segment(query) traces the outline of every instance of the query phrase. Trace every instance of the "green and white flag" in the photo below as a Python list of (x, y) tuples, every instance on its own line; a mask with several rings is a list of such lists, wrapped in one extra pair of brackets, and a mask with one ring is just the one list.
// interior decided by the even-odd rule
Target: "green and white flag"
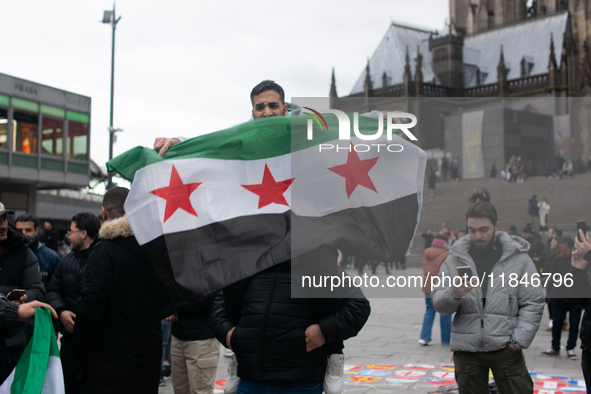
[[(307, 118), (300, 116), (259, 119), (214, 133), (197, 137), (174, 146), (161, 158), (154, 149), (138, 147), (124, 153), (107, 163), (108, 171), (116, 171), (133, 183), (124, 209), (136, 238), (158, 270), (172, 296), (177, 299), (190, 299), (201, 296), (324, 245), (331, 246), (349, 254), (391, 262), (405, 255), (411, 244), (420, 215), (426, 158), (426, 154), (417, 146), (397, 135), (372, 141), (371, 146), (353, 134), (350, 140), (339, 140), (337, 119), (328, 117), (326, 130), (318, 131), (313, 140), (307, 138)], [(360, 117), (360, 130), (374, 132), (378, 125), (378, 119)]]
[(65, 393), (63, 374), (60, 357), (53, 326), (51, 313), (46, 307), (36, 309), (35, 318), (34, 333), (19, 362), (9, 376), (0, 387), (0, 394), (60, 394)]

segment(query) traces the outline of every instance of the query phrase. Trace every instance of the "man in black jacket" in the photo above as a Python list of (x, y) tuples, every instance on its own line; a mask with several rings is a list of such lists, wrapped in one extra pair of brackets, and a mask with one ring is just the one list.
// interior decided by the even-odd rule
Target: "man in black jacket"
[[(212, 314), (212, 324), (214, 332), (221, 343), (235, 352), (238, 363), (238, 375), (240, 379), (238, 392), (248, 392), (273, 388), (281, 392), (287, 392), (298, 387), (305, 387), (309, 393), (322, 393), (330, 344), (338, 343), (356, 335), (362, 328), (370, 314), (369, 303), (357, 288), (349, 289), (351, 298), (291, 298), (291, 261), (275, 266), (225, 288), (222, 295), (217, 297)], [(304, 258), (325, 263), (337, 258), (337, 252), (333, 248), (323, 247), (311, 252)]]
[(531, 226), (526, 226), (523, 230), (523, 238), (529, 242), (530, 246), (528, 254), (534, 263), (539, 272), (543, 267), (540, 260), (543, 250), (543, 246), (539, 234), (535, 233)]
[(72, 334), (74, 329), (77, 310), (76, 303), (80, 295), (87, 261), (92, 249), (93, 242), (97, 235), (100, 228), (100, 222), (97, 216), (91, 213), (87, 212), (76, 214), (72, 219), (68, 236), (72, 250), (69, 254), (63, 257), (57, 267), (48, 288), (47, 302), (55, 309), (59, 317), (58, 329), (62, 333), (60, 355), (64, 377), (66, 394), (79, 393), (80, 389), (76, 381), (75, 364), (72, 346)]
[(44, 228), (45, 232), (42, 240), (47, 247), (57, 252), (59, 245), (59, 233), (57, 229), (53, 226), (53, 222), (50, 218), (44, 221)]
[(173, 303), (171, 307), (176, 311), (169, 319), (172, 323), (171, 354), (172, 379), (175, 394), (203, 393), (212, 392), (219, 358), (220, 343), (215, 337), (211, 328), (210, 320), (213, 303), (218, 293), (217, 292), (190, 302)]
[(162, 284), (144, 252), (140, 247), (126, 218), (123, 206), (129, 190), (117, 186), (106, 192), (103, 202), (103, 224), (99, 232), (99, 238), (88, 260), (83, 286), (77, 305), (77, 314), (73, 337), (74, 352), (80, 368), (81, 393), (158, 393), (162, 346), (161, 319), (165, 317), (166, 294)]
[(580, 307), (585, 309), (581, 324), (580, 333), (581, 345), (582, 353), (581, 357), (582, 361), (582, 368), (587, 388), (591, 386), (591, 269), (591, 239), (588, 235), (584, 234), (582, 230), (578, 230), (578, 236), (575, 240), (576, 251), (573, 255), (572, 259), (574, 283), (575, 285), (573, 296), (580, 297), (576, 301)]
[(570, 298), (571, 294), (570, 288), (565, 280), (572, 271), (571, 261), (574, 248), (574, 243), (572, 239), (564, 237), (558, 240), (561, 256), (556, 261), (553, 276), (557, 274), (563, 279), (560, 285), (552, 284), (548, 285), (553, 287), (552, 292), (554, 300), (552, 307), (552, 317), (553, 321), (552, 334), (552, 346), (541, 354), (545, 356), (558, 356), (560, 351), (560, 345), (562, 329), (562, 325), (568, 312), (569, 320), (569, 334), (566, 349), (568, 359), (577, 359), (575, 349), (581, 316), (581, 308)]
[[(0, 277), (0, 293), (6, 295), (16, 289), (22, 289), (26, 290), (26, 294), (19, 299), (18, 303), (36, 300), (41, 301), (45, 301), (45, 289), (40, 277), (37, 259), (34, 254), (26, 245), (28, 238), (11, 226), (8, 225), (7, 218), (7, 214), (13, 212), (5, 209), (3, 204), (0, 202), (0, 266), (2, 269)], [(8, 349), (13, 368), (18, 362), (24, 351), (26, 344), (26, 336), (23, 328), (13, 337), (5, 341)]]

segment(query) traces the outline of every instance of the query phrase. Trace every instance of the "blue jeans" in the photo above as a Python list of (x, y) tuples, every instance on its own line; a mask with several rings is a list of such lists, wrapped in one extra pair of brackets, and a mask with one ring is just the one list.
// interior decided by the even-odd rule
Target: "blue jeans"
[[(432, 329), (436, 313), (434, 308), (429, 294), (425, 294), (426, 310), (424, 316), (421, 334), (419, 338), (425, 341), (430, 342), (432, 338)], [(452, 319), (452, 315), (440, 315), (440, 319), (441, 341), (442, 344), (449, 344), (450, 342)]]
[(323, 390), (322, 382), (313, 382), (303, 381), (280, 384), (268, 383), (266, 382), (241, 379), (238, 387), (237, 394), (281, 394), (285, 393), (290, 394), (321, 394)]
[[(161, 321), (162, 337), (162, 350), (161, 367), (161, 371), (165, 371), (170, 372), (171, 368), (171, 357), (170, 353), (171, 349), (171, 323), (164, 320)], [(165, 367), (164, 364), (164, 360), (165, 356), (169, 360), (169, 364)]]
[(447, 176), (448, 172), (447, 170), (443, 170), (441, 171), (442, 181), (445, 182), (447, 181)]

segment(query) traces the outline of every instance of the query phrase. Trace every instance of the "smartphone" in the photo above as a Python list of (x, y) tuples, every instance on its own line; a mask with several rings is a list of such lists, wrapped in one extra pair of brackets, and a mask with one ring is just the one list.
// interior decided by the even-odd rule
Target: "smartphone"
[(458, 275), (463, 278), (465, 277), (469, 280), (473, 275), (472, 271), (470, 266), (459, 266), (461, 267), (457, 267)]
[(18, 301), (21, 297), (25, 295), (26, 291), (27, 290), (21, 289), (14, 289), (14, 290), (8, 293), (6, 297), (8, 300), (13, 301)]
[(579, 230), (582, 230), (583, 235), (584, 234), (587, 232), (587, 228), (586, 221), (582, 220), (578, 221), (577, 222), (577, 240), (578, 238), (579, 242), (582, 242), (582, 240), (579, 233)]

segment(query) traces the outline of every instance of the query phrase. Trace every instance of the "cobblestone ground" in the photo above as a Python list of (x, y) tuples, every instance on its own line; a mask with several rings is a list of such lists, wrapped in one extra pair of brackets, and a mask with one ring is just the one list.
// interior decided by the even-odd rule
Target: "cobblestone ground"
[[(346, 368), (351, 368), (346, 373), (345, 393), (394, 393), (407, 391), (428, 393), (440, 391), (444, 385), (454, 383), (452, 357), (449, 347), (441, 346), (438, 317), (433, 328), (433, 346), (420, 346), (417, 342), (419, 338), (425, 306), (425, 302), (419, 289), (412, 289), (407, 292), (409, 298), (370, 298), (372, 312), (368, 321), (358, 336), (345, 342)], [(539, 355), (550, 346), (551, 333), (545, 330), (549, 323), (546, 309), (541, 326), (531, 346), (524, 351), (528, 368), (532, 373), (536, 387), (549, 393), (559, 390), (571, 392), (584, 391), (583, 377), (579, 360), (568, 360), (563, 347), (560, 357), (549, 357)], [(222, 392), (223, 381), (228, 377), (227, 370), (229, 358), (224, 357), (222, 352), (218, 366), (216, 392)], [(410, 268), (405, 271), (393, 271), (393, 274), (422, 275), (422, 269)], [(167, 386), (160, 388), (160, 393), (173, 393), (171, 379), (166, 378)], [(380, 266), (377, 271), (380, 279), (385, 281), (384, 267)], [(568, 333), (563, 331), (562, 342), (565, 346)], [(577, 355), (581, 352), (577, 343)]]

